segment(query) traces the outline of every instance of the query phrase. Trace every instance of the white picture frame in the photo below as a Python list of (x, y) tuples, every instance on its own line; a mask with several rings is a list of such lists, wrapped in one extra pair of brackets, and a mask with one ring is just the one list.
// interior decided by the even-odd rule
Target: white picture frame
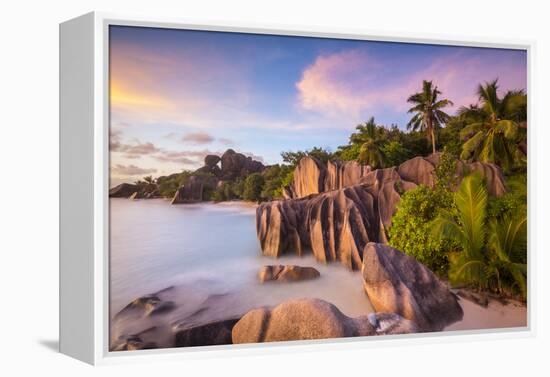
[[(360, 347), (376, 347), (407, 343), (426, 343), (467, 341), (489, 338), (530, 337), (535, 334), (534, 302), (536, 289), (534, 285), (536, 256), (528, 241), (529, 272), (528, 277), (528, 319), (526, 328), (490, 330), (457, 331), (452, 333), (439, 333), (400, 335), (372, 338), (350, 338), (319, 341), (299, 341), (263, 344), (145, 350), (130, 352), (110, 352), (108, 346), (108, 308), (109, 286), (108, 281), (109, 223), (108, 198), (109, 166), (108, 35), (109, 25), (120, 25), (265, 34), (324, 37), (348, 39), (521, 49), (527, 51), (528, 71), (528, 88), (532, 82), (532, 57), (535, 46), (534, 41), (498, 40), (445, 37), (435, 39), (431, 36), (410, 33), (404, 34), (365, 33), (360, 30), (321, 30), (315, 28), (225, 23), (205, 24), (183, 20), (148, 18), (93, 12), (60, 24), (60, 352), (91, 364), (106, 364), (148, 359), (170, 359), (218, 357), (246, 354), (280, 353), (321, 349), (346, 349)], [(529, 176), (534, 170), (532, 142), (529, 149)], [(533, 217), (532, 204), (529, 200), (529, 241)], [(532, 140), (537, 125), (530, 123), (527, 136)], [(529, 97), (528, 112), (532, 115), (532, 98)], [(529, 198), (533, 198), (533, 187), (529, 186)]]

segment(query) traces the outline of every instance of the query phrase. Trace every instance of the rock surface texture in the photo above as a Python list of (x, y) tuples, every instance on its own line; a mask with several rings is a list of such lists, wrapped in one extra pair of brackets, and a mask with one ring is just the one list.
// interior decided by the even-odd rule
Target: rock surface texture
[(417, 328), (412, 322), (393, 314), (373, 314), (370, 319), (366, 316), (352, 318), (345, 315), (334, 305), (319, 299), (298, 299), (285, 301), (272, 309), (266, 308), (261, 308), (253, 310), (244, 315), (234, 326), (232, 332), (232, 340), (234, 344), (247, 343), (320, 339), (404, 333), (416, 332)]
[(304, 267), (292, 265), (269, 265), (261, 268), (258, 275), (260, 282), (274, 281), (281, 282), (291, 282), (315, 279), (320, 277), (320, 273), (314, 267)]
[(128, 198), (138, 190), (137, 185), (133, 184), (125, 183), (123, 183), (119, 185), (114, 187), (109, 190), (109, 197), (122, 198)]
[(451, 324), (462, 319), (463, 313), (455, 295), (426, 267), (411, 257), (387, 245), (374, 243), (368, 243), (364, 250), (362, 272), (365, 290), (375, 311), (395, 313), (414, 322), (421, 331), (439, 331)]
[(114, 187), (109, 190), (109, 197), (121, 198), (142, 199), (158, 198), (160, 195), (158, 187), (155, 183), (151, 183), (140, 185), (125, 183), (119, 185)]
[(238, 317), (234, 319), (228, 319), (194, 327), (177, 332), (175, 336), (175, 346), (179, 347), (198, 346), (215, 345), (232, 344), (232, 329), (239, 319)]
[[(366, 166), (362, 166), (354, 162), (340, 163), (329, 162), (328, 167), (314, 158), (306, 157), (302, 159), (295, 170), (293, 183), (285, 191), (286, 200), (273, 201), (261, 204), (257, 209), (256, 214), (257, 233), (263, 254), (275, 257), (288, 253), (300, 255), (311, 251), (320, 262), (340, 261), (352, 270), (361, 268), (363, 250), (368, 242), (387, 243), (386, 232), (403, 193), (422, 184), (432, 187), (435, 183), (435, 169), (440, 156), (436, 154), (425, 158), (417, 157), (407, 161), (397, 167), (373, 170)], [(502, 195), (505, 191), (504, 181), (500, 169), (494, 165), (478, 163), (468, 164), (460, 162), (457, 168), (457, 173), (462, 175), (471, 170), (480, 171), (486, 179), (489, 192), (495, 195)]]

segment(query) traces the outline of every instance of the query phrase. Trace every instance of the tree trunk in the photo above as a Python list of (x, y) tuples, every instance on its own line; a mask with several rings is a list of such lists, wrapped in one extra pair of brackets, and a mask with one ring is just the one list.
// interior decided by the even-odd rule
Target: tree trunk
[(435, 140), (435, 133), (433, 127), (432, 127), (431, 131), (432, 147), (432, 153), (434, 154), (436, 153)]

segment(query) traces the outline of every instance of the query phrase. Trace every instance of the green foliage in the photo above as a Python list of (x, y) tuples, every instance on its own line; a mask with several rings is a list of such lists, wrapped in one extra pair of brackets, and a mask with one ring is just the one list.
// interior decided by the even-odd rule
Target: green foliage
[(290, 174), (294, 175), (293, 174), (294, 169), (290, 166), (286, 165), (273, 165), (266, 169), (263, 173), (264, 181), (265, 181), (261, 192), (261, 198), (264, 200), (271, 200), (283, 197), (282, 191), (284, 186), (288, 185), (287, 181)]
[(443, 152), (440, 157), (439, 163), (437, 165), (435, 169), (436, 183), (436, 188), (444, 190), (451, 190), (456, 187), (457, 187), (459, 178), (457, 174), (457, 165), (458, 161), (452, 154), (447, 152)]
[(441, 210), (432, 224), (432, 234), (436, 237), (451, 239), (458, 245), (461, 251), (453, 253), (449, 256), (450, 263), (449, 276), (451, 283), (468, 283), (473, 284), (480, 288), (486, 287), (487, 277), (484, 265), (483, 249), (485, 244), (486, 234), (485, 230), (486, 220), (486, 209), (488, 197), (487, 191), (479, 174), (475, 174), (464, 178), (459, 189), (454, 195), (456, 211)]
[(499, 165), (507, 171), (516, 163), (517, 145), (523, 138), (519, 131), (519, 122), (526, 121), (526, 95), (521, 91), (509, 91), (501, 99), (498, 95), (498, 87), (497, 80), (478, 86), (479, 104), (460, 108), (458, 117), (463, 120), (466, 125), (460, 132), (460, 137), (465, 141), (462, 147), (461, 158), (494, 163)]
[(326, 163), (334, 157), (333, 153), (326, 149), (319, 147), (315, 147), (309, 150), (292, 152), (294, 151), (287, 151), (281, 152), (281, 157), (285, 163), (295, 167), (303, 157), (308, 156), (316, 158), (322, 162)]
[(508, 177), (507, 184), (509, 191), (500, 197), (493, 197), (489, 199), (488, 208), (488, 216), (492, 218), (503, 218), (507, 216), (522, 215), (527, 215), (527, 179), (526, 174), (519, 174), (519, 175)]
[(405, 148), (402, 144), (397, 141), (391, 141), (381, 146), (381, 151), (384, 156), (385, 160), (387, 166), (395, 166), (399, 165), (410, 158), (411, 158), (411, 152)]
[(158, 177), (156, 181), (158, 185), (160, 194), (161, 196), (169, 198), (173, 197), (175, 193), (181, 185), (185, 184), (189, 178), (193, 173), (189, 171), (182, 171), (184, 172), (172, 174), (167, 176), (162, 176)]
[(341, 146), (337, 152), (338, 156), (338, 158), (344, 161), (350, 161), (357, 160), (359, 156), (361, 146), (358, 144), (349, 144), (351, 145)]
[(527, 284), (526, 280), (527, 272), (527, 219), (526, 215), (521, 215), (511, 216), (507, 215), (500, 220), (492, 219), (489, 225), (488, 252), (488, 264), (487, 268), (488, 276), (494, 287), (499, 293), (503, 293), (506, 286), (517, 288), (524, 300), (527, 295)]
[(265, 181), (263, 176), (259, 173), (254, 173), (246, 177), (244, 181), (244, 187), (242, 197), (245, 200), (254, 201), (258, 202), (261, 201), (261, 195)]
[(501, 217), (487, 217), (487, 210), (489, 198), (483, 181), (480, 175), (476, 173), (464, 178), (459, 189), (454, 195), (454, 202), (455, 210), (440, 210), (438, 216), (432, 221), (432, 235), (441, 240), (452, 240), (457, 247), (449, 250), (449, 279), (452, 284), (465, 284), (474, 286), (480, 289), (491, 289), (501, 293), (506, 289), (515, 289), (521, 293), (522, 297), (526, 297), (526, 249), (527, 243), (526, 234), (527, 230), (526, 226), (527, 218), (525, 214), (517, 213), (513, 215), (505, 214)]
[(431, 222), (442, 209), (451, 210), (453, 203), (452, 194), (443, 190), (434, 190), (422, 185), (404, 193), (398, 205), (396, 214), (392, 217), (392, 225), (389, 231), (389, 244), (413, 257), (435, 272), (442, 275), (446, 273), (448, 266), (447, 256), (446, 252), (452, 245), (451, 241), (433, 236), (431, 232)]

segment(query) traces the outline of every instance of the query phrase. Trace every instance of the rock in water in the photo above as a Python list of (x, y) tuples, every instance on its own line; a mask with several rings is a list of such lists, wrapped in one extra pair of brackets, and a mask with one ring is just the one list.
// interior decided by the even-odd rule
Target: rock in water
[(232, 344), (232, 329), (239, 319), (240, 318), (234, 318), (210, 323), (208, 324), (197, 326), (177, 332), (175, 338), (175, 347), (203, 346), (212, 345)]
[(125, 183), (123, 183), (119, 185), (114, 187), (109, 190), (109, 197), (122, 198), (129, 198), (130, 196), (138, 191), (138, 189), (137, 185), (133, 184)]
[(364, 288), (375, 311), (395, 313), (414, 322), (423, 331), (440, 331), (445, 327), (463, 318), (463, 311), (456, 298), (444, 284), (426, 267), (411, 257), (387, 245), (376, 243), (368, 243), (363, 253), (363, 261), (362, 274), (364, 282)]
[(299, 199), (267, 202), (259, 205), (256, 212), (257, 232), (263, 254), (276, 257), (288, 253), (302, 254), (310, 249), (317, 260), (322, 262), (339, 261), (351, 269), (357, 269), (361, 267), (363, 249), (369, 241), (386, 242), (385, 229), (390, 223), (400, 198), (396, 185), (404, 186), (413, 184), (403, 183), (393, 169), (385, 171), (378, 170), (369, 173), (364, 177), (365, 183)]
[(284, 302), (273, 309), (263, 308), (253, 310), (244, 315), (233, 328), (232, 339), (234, 344), (279, 341), (297, 340), (320, 339), (359, 336), (374, 335), (375, 331), (366, 318), (355, 319), (346, 316), (333, 305), (320, 299), (298, 299)]
[(319, 339), (409, 333), (419, 331), (415, 324), (393, 313), (378, 313), (373, 315), (378, 326), (373, 326), (366, 316), (352, 318), (345, 315), (335, 306), (325, 301), (318, 299), (297, 299), (285, 301), (272, 309), (266, 308), (261, 308), (250, 311), (241, 318), (233, 328), (232, 333), (233, 344), (246, 343)]
[(269, 265), (261, 268), (258, 274), (259, 279), (262, 283), (267, 281), (290, 282), (308, 280), (315, 279), (321, 276), (320, 275), (319, 271), (312, 267), (304, 267), (292, 265)]

